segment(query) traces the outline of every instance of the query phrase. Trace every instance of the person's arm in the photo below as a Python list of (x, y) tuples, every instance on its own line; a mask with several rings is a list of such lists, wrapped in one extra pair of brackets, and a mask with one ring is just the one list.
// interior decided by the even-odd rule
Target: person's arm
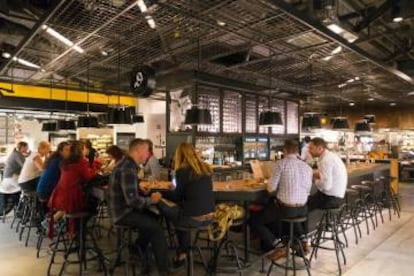
[(120, 175), (119, 179), (120, 183), (123, 193), (125, 199), (128, 206), (135, 209), (141, 209), (150, 205), (153, 203), (150, 197), (145, 197), (140, 195), (138, 189), (139, 181), (136, 175), (136, 171), (131, 169), (126, 169), (118, 173)]
[(20, 167), (21, 168), (22, 168), (25, 161), (25, 157), (21, 153), (16, 151), (14, 154), (14, 157), (13, 158), (15, 161)]
[(281, 165), (282, 161), (278, 161), (274, 166), (272, 175), (267, 185), (267, 191), (270, 193), (272, 193), (276, 191), (279, 184), (280, 179), (281, 175)]
[(315, 184), (317, 187), (323, 190), (329, 190), (332, 188), (333, 184), (332, 174), (333, 168), (333, 164), (335, 163), (328, 161), (330, 160), (323, 160), (318, 164), (319, 178), (320, 179), (316, 179)]
[(93, 178), (96, 174), (96, 167), (92, 166), (93, 167), (89, 167), (89, 164), (87, 160), (82, 160), (80, 164), (80, 168), (82, 177), (87, 181)]
[(38, 155), (36, 155), (33, 159), (33, 163), (35, 166), (39, 171), (43, 171), (44, 169), (43, 164), (44, 166), (44, 163), (40, 156)]

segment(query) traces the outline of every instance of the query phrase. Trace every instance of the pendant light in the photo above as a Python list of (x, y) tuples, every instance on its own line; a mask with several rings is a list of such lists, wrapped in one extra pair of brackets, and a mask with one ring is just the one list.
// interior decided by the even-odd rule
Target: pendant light
[(79, 127), (92, 128), (97, 128), (98, 126), (98, 121), (97, 117), (93, 116), (89, 113), (89, 85), (90, 81), (89, 62), (89, 58), (87, 61), (87, 93), (86, 91), (87, 97), (87, 114), (83, 116), (79, 116), (78, 119), (78, 129)]
[(143, 114), (138, 113), (138, 114), (133, 115), (132, 119), (133, 123), (144, 123), (144, 118)]
[(187, 110), (186, 111), (185, 117), (184, 124), (189, 125), (202, 125), (200, 124), (208, 125), (212, 124), (212, 119), (211, 114), (209, 109), (200, 109), (194, 102), (198, 96), (198, 81), (200, 69), (201, 57), (201, 52), (200, 37), (201, 33), (200, 24), (199, 27), (198, 33), (199, 34), (197, 42), (198, 57), (197, 58), (197, 67), (195, 87), (195, 92), (192, 98), (193, 103), (191, 108)]
[(364, 120), (366, 120), (368, 124), (372, 125), (376, 124), (375, 115), (371, 114), (367, 114), (365, 115), (364, 116)]
[(134, 114), (133, 110), (131, 107), (123, 106), (121, 105), (120, 100), (120, 96), (122, 88), (121, 87), (121, 70), (120, 65), (121, 67), (120, 46), (120, 41), (118, 41), (118, 62), (117, 60), (118, 66), (118, 105), (111, 107), (108, 108), (108, 124), (131, 124), (132, 122), (132, 117)]
[(320, 116), (318, 113), (314, 112), (307, 112), (303, 114), (302, 123), (302, 129), (309, 129), (307, 130), (314, 128), (321, 128), (321, 125)]
[[(279, 125), (283, 125), (283, 123), (280, 112), (274, 111), (271, 106), (272, 100), (272, 95), (269, 101), (269, 105), (268, 110), (263, 110), (259, 115), (259, 126), (270, 127)], [(269, 89), (271, 95), (272, 87), (272, 56), (269, 60)], [(271, 52), (270, 46), (269, 49), (269, 55), (273, 55)]]
[(341, 89), (340, 92), (340, 116), (336, 117), (333, 118), (332, 127), (333, 130), (348, 130), (349, 128), (349, 123), (347, 117), (343, 116), (342, 115), (343, 111), (342, 107), (343, 101), (343, 89)]
[[(42, 124), (42, 131), (47, 132), (52, 132), (57, 131), (57, 122), (54, 120), (51, 119), (47, 121)], [(49, 100), (48, 103), (49, 109), (51, 109), (52, 93), (53, 87), (52, 89), (53, 84), (53, 77), (52, 79), (50, 82)], [(50, 116), (50, 118), (52, 114), (51, 112)], [(52, 72), (52, 78), (53, 76), (53, 74)]]
[(369, 124), (366, 120), (362, 120), (358, 122), (355, 125), (355, 132), (370, 132), (371, 130), (371, 128)]
[[(74, 130), (76, 129), (76, 125), (74, 120), (68, 120), (68, 117), (67, 119), (66, 115), (64, 120), (58, 120), (57, 124), (57, 128), (60, 130)], [(68, 111), (67, 105), (68, 103), (68, 85), (67, 80), (66, 78), (65, 85), (65, 112), (67, 115)]]

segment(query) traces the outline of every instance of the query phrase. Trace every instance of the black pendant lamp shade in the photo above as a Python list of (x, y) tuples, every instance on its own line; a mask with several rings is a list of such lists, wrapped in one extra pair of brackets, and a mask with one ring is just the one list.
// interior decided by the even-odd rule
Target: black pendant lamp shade
[(349, 129), (349, 125), (348, 121), (346, 117), (334, 117), (332, 123), (332, 129), (338, 130), (343, 129)]
[(97, 117), (86, 115), (88, 116), (79, 116), (78, 119), (78, 127), (96, 128), (98, 127), (98, 121)]
[(133, 113), (133, 108), (129, 107), (110, 107), (108, 110), (108, 124), (130, 124), (132, 123), (132, 119), (134, 112)]
[(75, 130), (76, 128), (76, 126), (75, 121), (71, 120), (60, 120), (58, 121), (57, 122), (57, 128), (60, 130)]
[(44, 122), (42, 125), (42, 131), (46, 132), (50, 132), (57, 131), (57, 124), (56, 122), (52, 122), (48, 121), (50, 122)]
[(355, 131), (358, 132), (370, 132), (371, 130), (370, 126), (366, 120), (362, 120), (362, 121), (356, 123), (355, 126)]
[(259, 125), (263, 126), (282, 125), (283, 125), (282, 119), (280, 114), (279, 112), (271, 111), (263, 111), (265, 112), (261, 112), (259, 116)]
[(200, 109), (196, 106), (191, 107), (193, 108), (187, 110), (186, 113), (184, 124), (192, 125), (205, 124), (212, 124), (212, 120), (210, 110), (206, 109)]
[(374, 124), (376, 123), (375, 119), (375, 115), (369, 114), (365, 115), (364, 116), (364, 120), (366, 120), (368, 124)]
[(144, 116), (141, 114), (135, 114), (137, 115), (133, 115), (132, 121), (134, 122), (132, 123), (144, 123)]
[(321, 128), (321, 124), (319, 114), (315, 113), (305, 113), (302, 120), (302, 129), (317, 128)]

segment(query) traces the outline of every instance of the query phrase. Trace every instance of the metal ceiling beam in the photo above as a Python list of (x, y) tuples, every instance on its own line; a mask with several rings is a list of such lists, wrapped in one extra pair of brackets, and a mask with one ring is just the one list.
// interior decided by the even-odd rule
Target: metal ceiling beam
[(381, 16), (392, 7), (392, 0), (387, 0), (380, 6), (371, 12), (370, 12), (365, 16), (363, 20), (358, 23), (354, 28), (354, 31), (358, 33), (362, 30), (368, 27), (370, 24)]
[[(76, 43), (75, 45), (80, 45), (100, 31), (104, 28), (111, 24), (130, 10), (135, 7), (137, 7), (136, 2), (135, 0), (133, 3), (128, 6), (109, 20), (91, 32), (86, 36)], [(72, 51), (74, 46), (72, 46), (66, 50), (61, 54), (57, 57), (55, 58), (46, 65), (45, 64), (44, 69), (48, 70), (49, 69), (60, 60), (64, 57), (70, 52)], [(31, 78), (27, 79), (30, 80)]]
[(314, 29), (321, 34), (327, 37), (366, 59), (373, 64), (394, 75), (400, 79), (414, 86), (414, 81), (411, 77), (404, 73), (378, 61), (372, 56), (368, 53), (355, 45), (350, 43), (345, 39), (326, 28), (322, 23), (317, 20), (310, 17), (306, 14), (296, 9), (291, 5), (287, 3), (283, 0), (269, 0), (269, 2), (273, 4), (303, 24), (309, 27)]
[(40, 20), (38, 20), (31, 30), (27, 35), (19, 44), (16, 48), (12, 56), (7, 62), (0, 66), (0, 75), (3, 75), (8, 67), (13, 61), (13, 57), (17, 57), (21, 52), (32, 40), (36, 35), (43, 25), (48, 22), (51, 17), (55, 14), (66, 1), (67, 0), (62, 0), (60, 1), (54, 1), (55, 5), (49, 11), (44, 14)]

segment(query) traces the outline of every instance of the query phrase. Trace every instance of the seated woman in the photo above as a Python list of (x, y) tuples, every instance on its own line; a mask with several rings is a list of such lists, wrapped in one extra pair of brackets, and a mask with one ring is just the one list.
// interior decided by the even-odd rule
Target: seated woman
[(70, 146), (69, 142), (62, 142), (57, 146), (57, 150), (51, 154), (51, 155), (45, 162), (44, 166), (44, 170), (41, 176), (37, 186), (37, 195), (39, 199), (40, 203), (40, 211), (42, 219), (46, 213), (47, 206), (47, 202), (52, 192), (58, 183), (60, 176), (60, 164), (62, 160), (69, 157), (70, 151)]
[(44, 162), (46, 158), (50, 152), (50, 144), (46, 141), (41, 141), (38, 146), (38, 150), (31, 152), (29, 156), (26, 159), (24, 163), (18, 179), (18, 183), (22, 190), (32, 191), (36, 191), (37, 185), (41, 174), (44, 168)]
[[(51, 195), (49, 199), (48, 206), (49, 208), (57, 211), (50, 221), (49, 228), (49, 236), (53, 237), (53, 225), (54, 221), (59, 219), (66, 213), (81, 212), (86, 210), (87, 202), (86, 196), (82, 189), (82, 185), (87, 181), (91, 179), (95, 176), (97, 169), (101, 164), (95, 161), (90, 168), (89, 163), (86, 157), (87, 150), (83, 142), (77, 141), (72, 141), (70, 147), (69, 157), (61, 161), (61, 175), (58, 183)], [(69, 226), (69, 232), (74, 234), (74, 225), (70, 223)]]
[(108, 147), (106, 151), (110, 160), (109, 159), (109, 163), (106, 166), (102, 168), (102, 171), (105, 173), (109, 173), (113, 171), (113, 170), (116, 166), (123, 158), (125, 156), (125, 152), (122, 149), (115, 145), (111, 145), (113, 146)]
[[(163, 201), (159, 202), (159, 207), (162, 213), (177, 227), (198, 227), (210, 224), (214, 214), (215, 206), (212, 181), (212, 170), (208, 164), (204, 163), (197, 154), (193, 145), (186, 143), (182, 143), (177, 148), (175, 152), (174, 162), (176, 189), (170, 194), (165, 194), (165, 197), (177, 203), (175, 207), (171, 207)], [(190, 233), (176, 230), (179, 246), (175, 260), (175, 266), (183, 265), (190, 245)]]

